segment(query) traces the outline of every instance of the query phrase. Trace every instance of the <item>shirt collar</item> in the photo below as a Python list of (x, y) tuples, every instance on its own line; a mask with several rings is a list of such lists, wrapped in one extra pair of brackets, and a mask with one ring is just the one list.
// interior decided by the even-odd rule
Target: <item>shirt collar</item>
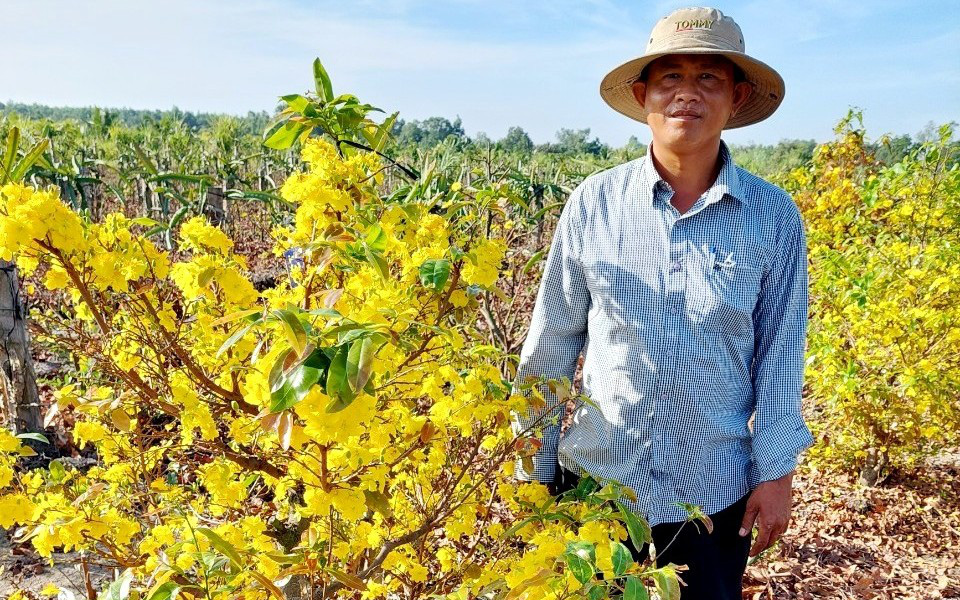
[[(719, 147), (722, 164), (721, 169), (715, 181), (707, 191), (705, 204), (708, 205), (721, 199), (727, 194), (743, 203), (748, 204), (749, 200), (742, 192), (736, 166), (728, 147), (722, 139)], [(670, 190), (669, 184), (660, 175), (653, 162), (651, 148), (653, 146), (648, 146), (648, 151), (641, 160), (640, 175), (641, 197), (648, 205), (652, 204), (657, 192), (658, 183), (663, 190)]]

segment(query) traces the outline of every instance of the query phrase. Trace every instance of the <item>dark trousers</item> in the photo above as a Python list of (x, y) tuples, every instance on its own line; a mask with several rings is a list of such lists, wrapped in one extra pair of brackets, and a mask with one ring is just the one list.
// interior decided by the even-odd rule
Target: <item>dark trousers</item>
[[(708, 534), (702, 522), (664, 523), (652, 527), (653, 542), (656, 549), (656, 566), (661, 567), (671, 563), (687, 565), (688, 569), (678, 573), (686, 586), (681, 585), (681, 599), (686, 600), (742, 600), (742, 578), (746, 566), (751, 540), (750, 536), (740, 537), (739, 533), (749, 493), (730, 506), (710, 516), (714, 526), (713, 534)], [(553, 493), (558, 494), (576, 487), (580, 479), (578, 475), (558, 466), (554, 480), (549, 487)], [(628, 538), (625, 543), (638, 563), (643, 562), (649, 555), (648, 543), (637, 549)]]

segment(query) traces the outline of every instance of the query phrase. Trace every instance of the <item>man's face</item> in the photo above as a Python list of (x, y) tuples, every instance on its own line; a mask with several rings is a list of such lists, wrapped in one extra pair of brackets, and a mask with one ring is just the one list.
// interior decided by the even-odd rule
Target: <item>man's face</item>
[(647, 66), (646, 81), (633, 83), (633, 92), (637, 100), (648, 112), (647, 122), (657, 143), (677, 151), (693, 150), (718, 140), (721, 132), (731, 116), (744, 105), (753, 89), (746, 81), (734, 84), (734, 66), (728, 59), (715, 55), (672, 54), (656, 59)]

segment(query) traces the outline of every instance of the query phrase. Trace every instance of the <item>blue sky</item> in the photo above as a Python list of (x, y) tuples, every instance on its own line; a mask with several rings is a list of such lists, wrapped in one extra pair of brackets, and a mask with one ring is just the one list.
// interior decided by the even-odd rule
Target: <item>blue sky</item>
[[(304, 91), (312, 85), (310, 63), (318, 55), (329, 70), (336, 93), (346, 92), (406, 119), (460, 116), (469, 135), (482, 131), (496, 140), (512, 125), (522, 126), (537, 143), (551, 141), (559, 128), (588, 128), (604, 142), (619, 146), (633, 134), (646, 143), (650, 138), (648, 128), (611, 110), (598, 95), (599, 82), (610, 69), (643, 53), (645, 39), (656, 19), (691, 2), (590, 0), (347, 0), (339, 2), (295, 0), (0, 0), (0, 100), (77, 106), (92, 105), (241, 113), (272, 108), (280, 94)], [(863, 109), (869, 137), (888, 132), (915, 134), (929, 122), (960, 121), (960, 6), (955, 0), (923, 1), (761, 0), (718, 4), (744, 31), (747, 52), (779, 70), (786, 83), (786, 97), (775, 115), (760, 123), (723, 134), (732, 143), (773, 143), (785, 138), (830, 139), (834, 125), (852, 105)]]

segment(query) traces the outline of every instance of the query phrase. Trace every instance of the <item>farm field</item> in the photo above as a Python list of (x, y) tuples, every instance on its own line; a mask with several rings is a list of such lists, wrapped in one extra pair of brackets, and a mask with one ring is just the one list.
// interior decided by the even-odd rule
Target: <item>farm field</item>
[[(590, 481), (557, 499), (541, 484), (519, 482), (512, 476), (539, 446), (538, 430), (513, 431), (510, 416), (529, 404), (564, 406), (568, 415), (584, 404), (579, 373), (572, 381), (516, 382), (516, 368), (553, 233), (567, 197), (588, 176), (646, 153), (639, 142), (613, 149), (590, 137), (589, 130), (558, 132), (556, 143), (535, 145), (519, 127), (499, 141), (469, 139), (457, 121), (407, 121), (335, 89), (318, 59), (311, 93), (285, 95), (276, 114), (232, 116), (14, 106), (0, 108), (0, 251), (5, 405), (0, 454), (0, 598), (511, 598), (681, 598), (683, 567), (635, 563), (623, 542), (649, 540), (649, 525), (625, 506), (633, 492), (615, 481)], [(915, 137), (869, 137), (856, 110), (839, 116), (833, 141), (731, 147), (736, 162), (789, 191), (804, 216), (810, 258), (810, 320), (804, 412), (816, 440), (797, 468), (793, 522), (784, 539), (748, 564), (744, 599), (960, 598), (960, 146), (950, 123)], [(706, 526), (709, 519), (690, 506), (689, 527)]]

